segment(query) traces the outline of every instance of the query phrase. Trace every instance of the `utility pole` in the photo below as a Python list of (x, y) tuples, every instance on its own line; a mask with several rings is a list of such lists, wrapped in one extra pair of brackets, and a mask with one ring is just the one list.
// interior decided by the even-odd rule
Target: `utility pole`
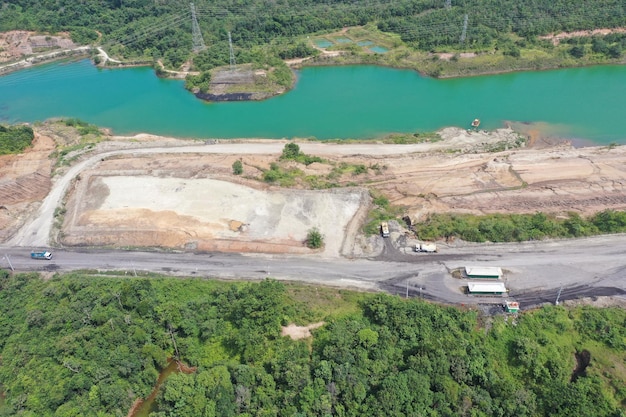
[(6, 258), (12, 271), (14, 272), (14, 268), (11, 262), (8, 254), (5, 254), (5, 258)]
[(467, 33), (468, 19), (468, 14), (465, 14), (464, 16), (464, 20), (462, 32), (460, 39), (460, 42), (463, 43), (465, 42)]
[(235, 66), (236, 65), (235, 60), (234, 52), (232, 44), (231, 32), (229, 30), (228, 35), (229, 46), (230, 62), (230, 70), (233, 71)]
[(559, 300), (563, 287), (561, 286), (558, 291), (555, 303), (555, 305), (559, 305)]
[(192, 16), (192, 52), (196, 53), (200, 52), (206, 49), (206, 48), (199, 26), (196, 15), (196, 11), (194, 3), (190, 3), (191, 12)]
[(409, 281), (407, 278), (406, 285), (406, 297), (404, 298), (408, 299), (409, 293)]

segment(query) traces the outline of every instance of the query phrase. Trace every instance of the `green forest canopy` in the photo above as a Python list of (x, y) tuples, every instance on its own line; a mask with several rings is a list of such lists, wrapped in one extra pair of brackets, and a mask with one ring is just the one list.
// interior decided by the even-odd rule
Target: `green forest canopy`
[(30, 146), (34, 137), (34, 133), (31, 127), (24, 125), (20, 125), (10, 126), (0, 125), (0, 155), (13, 154), (18, 154), (23, 152), (26, 148)]
[[(555, 32), (626, 26), (626, 14), (621, 0), (538, 0), (534, 1), (496, 0), (397, 0), (326, 1), (294, 0), (275, 2), (251, 0), (244, 3), (221, 0), (199, 0), (195, 2), (200, 30), (208, 49), (196, 58), (199, 71), (229, 63), (228, 33), (230, 32), (238, 54), (237, 63), (256, 62), (259, 58), (253, 46), (272, 44), (274, 56), (292, 56), (293, 38), (328, 31), (335, 31), (344, 27), (371, 24), (386, 32), (397, 34), (408, 45), (424, 51), (440, 47), (471, 49), (483, 48), (499, 41), (515, 57), (515, 47), (507, 44), (511, 34), (523, 42), (533, 42), (537, 36)], [(150, 57), (163, 60), (167, 65), (176, 66), (190, 58), (192, 46), (191, 13), (188, 2), (141, 0), (61, 0), (57, 1), (31, 0), (0, 0), (0, 31), (17, 30), (31, 30), (52, 32), (69, 31), (78, 43), (98, 43), (113, 47), (113, 52), (125, 57)]]
[[(623, 416), (626, 403), (626, 311), (617, 308), (565, 307), (550, 306), (516, 316), (483, 317), (477, 312), (379, 294), (355, 293), (317, 287), (287, 285), (271, 280), (254, 283), (223, 283), (215, 281), (139, 277), (120, 278), (74, 273), (44, 281), (34, 274), (16, 274), (0, 271), (0, 386), (7, 398), (0, 405), (0, 416), (125, 416), (135, 398), (148, 396), (160, 370), (174, 353), (172, 333), (183, 361), (198, 368), (194, 374), (174, 374), (165, 381), (157, 397), (157, 411), (151, 417), (248, 416), (561, 416)], [(295, 341), (281, 335), (281, 326), (292, 322), (306, 324), (323, 319), (327, 323), (309, 340)]]

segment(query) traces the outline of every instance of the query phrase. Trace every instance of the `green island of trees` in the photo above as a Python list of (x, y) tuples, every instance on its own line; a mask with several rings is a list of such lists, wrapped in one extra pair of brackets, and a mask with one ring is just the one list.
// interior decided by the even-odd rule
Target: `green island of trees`
[[(150, 417), (253, 416), (563, 416), (623, 417), (626, 401), (626, 310), (614, 308), (548, 306), (514, 316), (485, 316), (474, 310), (435, 305), (418, 299), (407, 300), (392, 296), (282, 283), (271, 280), (254, 283), (142, 276), (125, 278), (91, 273), (75, 273), (44, 280), (35, 274), (12, 274), (0, 270), (0, 416), (57, 417), (82, 416), (125, 416), (135, 400), (148, 396), (168, 358), (178, 354), (183, 362), (197, 369), (192, 374), (174, 373), (160, 386)], [(303, 325), (324, 320), (323, 326), (312, 331), (314, 337), (295, 341), (281, 334), (281, 326), (291, 323)]]

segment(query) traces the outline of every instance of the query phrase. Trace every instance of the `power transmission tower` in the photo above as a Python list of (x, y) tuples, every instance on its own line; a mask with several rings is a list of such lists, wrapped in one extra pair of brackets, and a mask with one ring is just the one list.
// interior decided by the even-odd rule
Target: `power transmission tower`
[(460, 39), (460, 42), (464, 44), (465, 38), (466, 40), (468, 21), (468, 14), (465, 14), (464, 16), (464, 20), (462, 32)]
[(206, 48), (199, 26), (196, 15), (196, 11), (194, 3), (190, 3), (191, 12), (192, 16), (192, 49), (194, 53), (200, 52), (206, 49)]
[(234, 70), (235, 65), (236, 65), (233, 47), (232, 44), (231, 32), (229, 30), (228, 35), (229, 46), (230, 60), (230, 69), (231, 71)]
[(445, 0), (445, 8), (449, 9), (450, 7), (451, 9), (451, 0)]

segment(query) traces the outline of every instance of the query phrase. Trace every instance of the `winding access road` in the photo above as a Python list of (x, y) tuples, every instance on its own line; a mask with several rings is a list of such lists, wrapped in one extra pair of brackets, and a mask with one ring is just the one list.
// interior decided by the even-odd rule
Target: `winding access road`
[[(192, 153), (212, 153), (239, 154), (243, 146), (246, 154), (280, 154), (285, 142), (279, 141), (273, 143), (233, 143), (163, 147), (119, 149), (94, 154), (73, 165), (65, 174), (56, 178), (52, 188), (37, 212), (0, 250), (0, 268), (13, 268), (19, 271), (36, 271), (63, 272), (77, 270), (119, 271), (120, 275), (133, 276), (148, 272), (179, 276), (231, 279), (260, 279), (270, 277), (281, 280), (368, 290), (383, 291), (406, 296), (420, 296), (437, 301), (455, 304), (496, 304), (502, 302), (502, 297), (479, 297), (464, 295), (463, 288), (468, 281), (453, 278), (452, 271), (467, 266), (498, 266), (505, 270), (505, 280), (511, 296), (527, 306), (555, 301), (559, 292), (561, 300), (586, 296), (612, 295), (626, 299), (626, 234), (581, 239), (508, 244), (474, 244), (443, 246), (438, 254), (412, 253), (409, 247), (395, 247), (386, 239), (386, 250), (378, 257), (366, 259), (322, 258), (315, 256), (281, 256), (216, 253), (203, 254), (107, 250), (56, 250), (51, 261), (34, 260), (29, 257), (32, 247), (48, 247), (55, 209), (59, 206), (72, 180), (85, 169), (92, 167), (104, 158), (125, 154)], [(301, 150), (314, 154), (386, 154), (416, 152), (429, 148), (423, 145), (387, 146), (360, 144), (342, 147), (318, 143), (302, 143)]]

